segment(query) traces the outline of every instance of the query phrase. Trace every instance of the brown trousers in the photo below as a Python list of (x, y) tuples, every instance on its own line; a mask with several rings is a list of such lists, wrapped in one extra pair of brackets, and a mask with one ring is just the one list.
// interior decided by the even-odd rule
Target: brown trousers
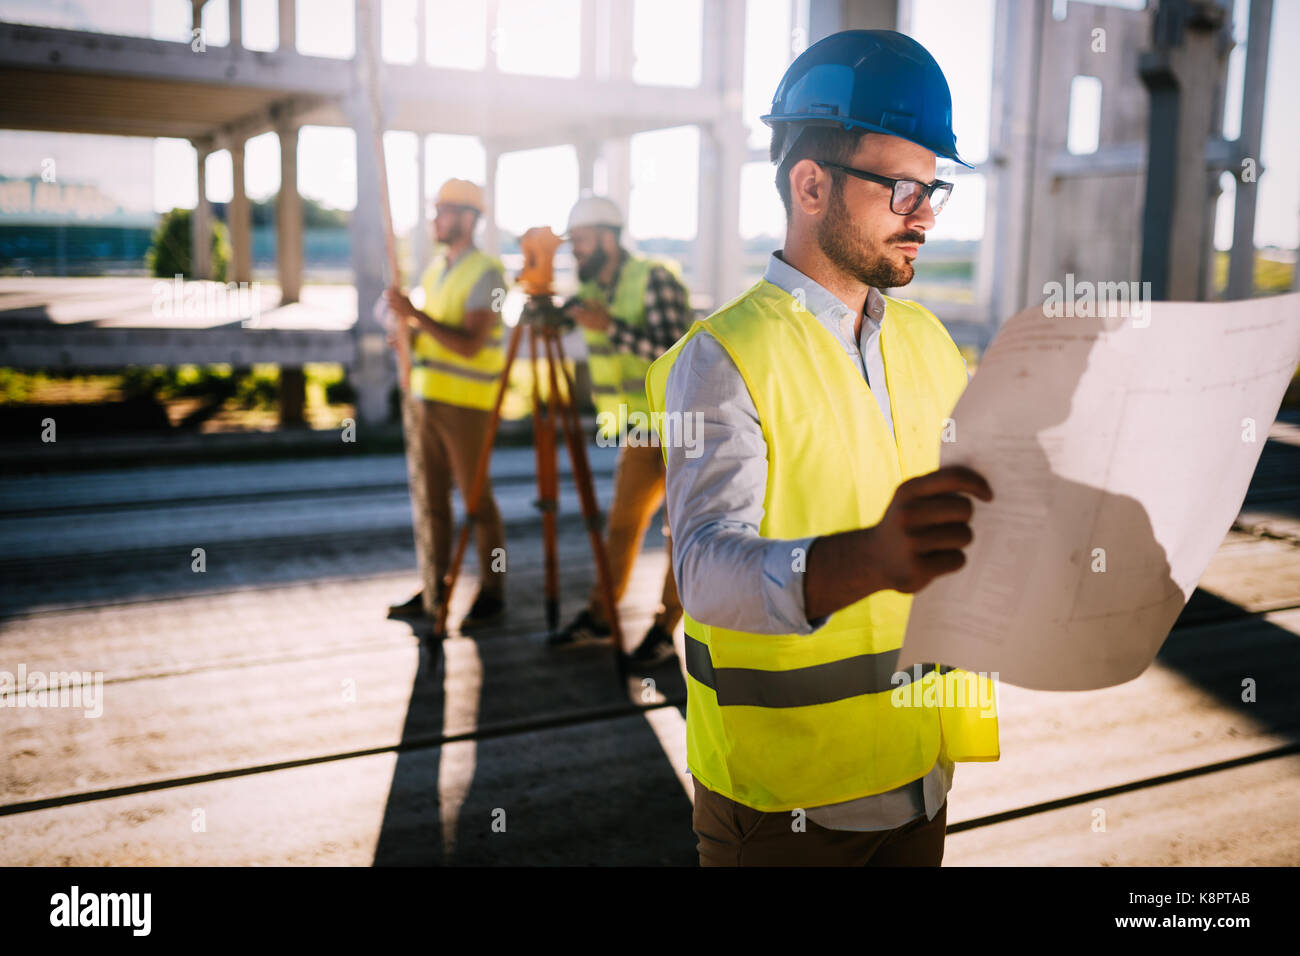
[[(491, 411), (463, 407), (426, 399), (417, 403), (432, 531), (434, 569), (438, 580), (442, 580), (449, 567), (455, 531), (451, 503), (453, 479), (464, 500), (468, 502)], [(489, 478), (482, 489), (475, 528), (481, 593), (504, 598), (505, 571), (492, 571), (494, 564), (504, 567), (504, 528)]]
[[(650, 522), (665, 497), (665, 466), (661, 449), (654, 446), (639, 447), (622, 445), (616, 462), (613, 499), (608, 514), (605, 542), (616, 604), (624, 594)], [(673, 573), (671, 537), (666, 533), (667, 567), (655, 623), (670, 632), (675, 628), (683, 613)], [(590, 594), (588, 611), (600, 622), (607, 617), (598, 581)]]
[(946, 801), (931, 821), (923, 815), (893, 830), (859, 832), (824, 828), (807, 819), (802, 820), (803, 831), (795, 829), (796, 816), (790, 812), (761, 812), (709, 790), (692, 777), (695, 796), (693, 822), (701, 866), (939, 866), (942, 860), (946, 830)]

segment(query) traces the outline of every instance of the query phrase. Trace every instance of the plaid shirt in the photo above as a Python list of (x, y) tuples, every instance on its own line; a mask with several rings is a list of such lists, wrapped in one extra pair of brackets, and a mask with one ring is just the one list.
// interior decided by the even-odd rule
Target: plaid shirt
[[(665, 267), (656, 265), (649, 272), (644, 304), (646, 321), (641, 325), (633, 325), (611, 315), (611, 326), (607, 334), (612, 346), (617, 350), (649, 360), (656, 359), (671, 347), (688, 330), (694, 319), (689, 303), (687, 291), (680, 281)], [(619, 268), (608, 287), (603, 287), (607, 302), (611, 299), (629, 255), (624, 249), (621, 254)]]

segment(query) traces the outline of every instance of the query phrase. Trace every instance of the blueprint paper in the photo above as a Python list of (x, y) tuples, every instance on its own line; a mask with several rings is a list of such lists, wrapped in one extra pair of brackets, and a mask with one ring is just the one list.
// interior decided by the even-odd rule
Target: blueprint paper
[(1149, 666), (1236, 516), (1300, 355), (1300, 294), (1229, 303), (1143, 303), (1110, 305), (1106, 318), (1048, 317), (1040, 305), (1018, 314), (1001, 329), (953, 413), (953, 432), (941, 447), (941, 464), (968, 464), (987, 478), (995, 495), (992, 504), (974, 500), (973, 538), (962, 570), (936, 579), (914, 597), (898, 669), (934, 662), (992, 674), (1004, 682), (1039, 690), (1090, 690), (1136, 678)]

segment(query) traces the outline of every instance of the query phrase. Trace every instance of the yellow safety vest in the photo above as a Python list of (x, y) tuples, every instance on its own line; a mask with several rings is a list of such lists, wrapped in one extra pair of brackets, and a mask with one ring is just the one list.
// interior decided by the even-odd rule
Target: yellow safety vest
[[(942, 751), (952, 761), (991, 761), (999, 758), (994, 682), (977, 674), (929, 665), (916, 675), (895, 673), (912, 596), (885, 589), (832, 614), (823, 627), (808, 635), (751, 634), (708, 625), (685, 615), (688, 765), (702, 785), (751, 808), (772, 812), (837, 803), (891, 790), (926, 774)], [(880, 338), (894, 427), (892, 438), (866, 382), (828, 330), (786, 291), (762, 281), (692, 329), (650, 367), (646, 388), (655, 414), (662, 412), (668, 374), (686, 341), (706, 329), (733, 359), (756, 406), (767, 448), (768, 473), (760, 535), (778, 540), (824, 535), (877, 524), (901, 481), (937, 468), (942, 428), (967, 381), (961, 356), (939, 320), (917, 303), (888, 297)]]
[[(615, 349), (606, 333), (584, 329), (593, 397), (602, 436), (609, 438), (616, 437), (619, 421), (628, 421), (635, 427), (638, 423), (635, 413), (645, 416), (649, 424), (649, 411), (645, 384), (650, 360)], [(595, 281), (583, 282), (578, 291), (579, 298), (604, 304), (611, 315), (630, 325), (637, 326), (646, 324), (645, 305), (650, 272), (656, 266), (667, 268), (676, 275), (678, 270), (671, 263), (652, 260), (629, 254), (622, 267), (615, 288), (608, 297)], [(620, 418), (620, 405), (624, 409)]]
[[(418, 333), (412, 355), (410, 382), (411, 393), (427, 399), (454, 405), (487, 410), (494, 406), (500, 376), (504, 368), (501, 325), (497, 320), (486, 345), (470, 359), (447, 348), (427, 333)], [(435, 320), (456, 327), (464, 326), (465, 304), (476, 283), (489, 270), (503, 271), (501, 262), (479, 250), (471, 248), (452, 268), (440, 285), (439, 281), (446, 269), (446, 256), (438, 256), (424, 273), (421, 282), (425, 295), (424, 312)]]

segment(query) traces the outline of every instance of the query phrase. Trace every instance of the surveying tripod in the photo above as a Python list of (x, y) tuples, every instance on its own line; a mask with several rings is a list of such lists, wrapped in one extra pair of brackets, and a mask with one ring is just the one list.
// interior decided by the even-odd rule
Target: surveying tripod
[[(434, 631), (434, 639), (446, 637), (446, 618), (451, 596), (477, 515), (488, 473), (493, 443), (499, 424), (501, 407), (524, 330), (528, 329), (532, 382), (532, 417), (538, 488), (537, 505), (542, 514), (545, 566), (545, 609), (548, 631), (555, 634), (559, 621), (559, 592), (557, 543), (558, 483), (556, 440), (557, 419), (568, 449), (573, 476), (590, 542), (606, 615), (610, 625), (616, 662), (620, 662), (623, 640), (602, 532), (602, 523), (574, 396), (575, 386), (567, 368), (561, 335), (574, 324), (554, 303), (552, 285), (554, 251), (563, 240), (546, 227), (529, 229), (520, 240), (526, 263), (518, 278), (529, 298), (510, 338), (504, 367), (470, 492), (466, 499), (466, 519), (459, 532), (448, 571), (444, 577), (444, 599), (439, 605)], [(539, 343), (549, 385), (546, 400), (542, 401), (538, 376)]]

